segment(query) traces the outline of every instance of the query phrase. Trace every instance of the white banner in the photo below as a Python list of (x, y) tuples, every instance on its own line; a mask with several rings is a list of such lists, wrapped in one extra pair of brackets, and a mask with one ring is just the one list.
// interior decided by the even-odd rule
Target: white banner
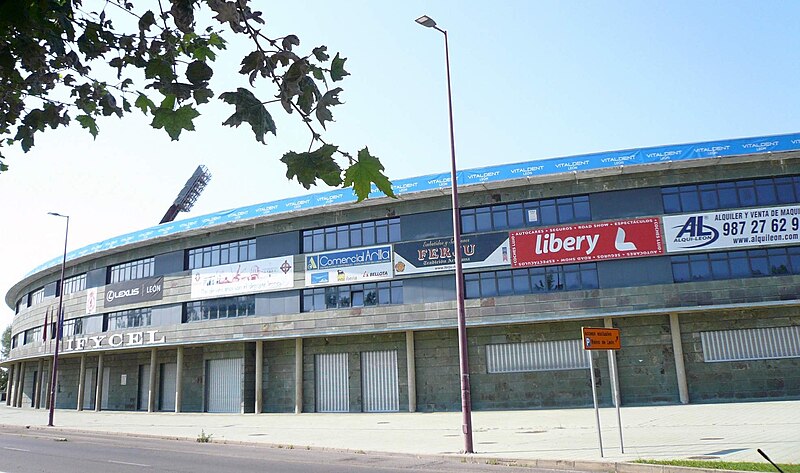
[(231, 296), (241, 294), (274, 291), (294, 288), (294, 280), (293, 255), (216, 266), (192, 270), (191, 299), (198, 299)]
[(662, 217), (667, 253), (675, 253), (716, 249), (733, 249), (757, 246), (780, 245), (800, 243), (800, 205), (793, 206), (728, 210), (696, 214), (688, 214)]
[(392, 249), (391, 245), (380, 246), (342, 250), (306, 255), (305, 281), (306, 287), (353, 283), (359, 283), (392, 279)]

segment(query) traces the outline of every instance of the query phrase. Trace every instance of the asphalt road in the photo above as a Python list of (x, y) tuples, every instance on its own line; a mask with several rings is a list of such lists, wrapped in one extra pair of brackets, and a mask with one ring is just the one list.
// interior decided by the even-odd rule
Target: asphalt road
[(549, 470), (527, 468), (519, 464), (511, 465), (494, 464), (494, 460), (482, 458), (463, 461), (459, 458), (449, 458), (334, 451), (315, 449), (308, 450), (259, 445), (206, 443), (177, 440), (102, 434), (38, 430), (12, 426), (0, 426), (0, 473), (24, 472), (101, 473), (185, 472), (189, 473), (250, 472), (285, 472), (289, 473), (344, 472), (478, 472), (537, 471), (543, 473)]

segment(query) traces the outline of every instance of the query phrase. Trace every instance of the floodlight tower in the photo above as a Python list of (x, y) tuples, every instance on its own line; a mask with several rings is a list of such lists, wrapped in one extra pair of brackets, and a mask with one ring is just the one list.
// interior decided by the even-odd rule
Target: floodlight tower
[(173, 221), (180, 212), (188, 212), (193, 206), (201, 193), (211, 179), (211, 174), (205, 166), (199, 165), (178, 195), (174, 202), (169, 208), (160, 222), (161, 224)]

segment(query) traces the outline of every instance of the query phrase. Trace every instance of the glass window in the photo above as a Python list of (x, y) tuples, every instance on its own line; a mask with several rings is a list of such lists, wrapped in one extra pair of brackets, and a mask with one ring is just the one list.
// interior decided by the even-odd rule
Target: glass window
[(800, 195), (800, 176), (765, 178), (754, 180), (750, 179), (674, 187), (662, 187), (662, 199), (665, 213), (673, 213), (688, 212), (700, 210), (710, 210), (792, 203), (797, 203)]
[(86, 286), (86, 274), (84, 273), (79, 275), (64, 279), (63, 290), (65, 295), (78, 292), (85, 290)]
[(109, 283), (113, 283), (150, 277), (154, 275), (154, 258), (150, 257), (109, 267)]
[(137, 327), (147, 326), (151, 325), (151, 308), (141, 308), (109, 313), (105, 315), (105, 330), (111, 331)]
[(255, 314), (255, 295), (249, 295), (247, 296), (241, 296), (188, 302), (185, 304), (184, 321), (189, 322), (250, 316)]
[(370, 283), (320, 288), (304, 289), (302, 298), (303, 304), (302, 311), (306, 312), (326, 310), (341, 308), (396, 304), (402, 304), (403, 300), (402, 293), (402, 281), (389, 281), (391, 282)]
[(251, 261), (256, 259), (256, 239), (249, 239), (234, 242), (230, 242), (191, 249), (188, 252), (188, 257), (189, 269), (194, 269), (247, 261)]
[(400, 218), (392, 218), (352, 224), (335, 226), (303, 231), (302, 241), (304, 254), (338, 249), (342, 249), (401, 241)]
[(30, 305), (32, 306), (36, 305), (40, 303), (44, 300), (44, 288), (40, 288), (30, 293)]
[(768, 250), (760, 249), (675, 256), (671, 257), (673, 279), (676, 283), (711, 279), (718, 280), (736, 278), (744, 278), (791, 274), (800, 274), (800, 247), (790, 247), (788, 248), (772, 248)]
[(599, 288), (596, 263), (583, 263), (570, 265), (542, 267), (508, 270), (478, 272), (465, 274), (465, 297), (471, 299), (509, 295), (520, 295), (541, 292), (546, 292), (566, 290), (582, 290)]
[(482, 232), (520, 228), (527, 226), (549, 225), (587, 221), (591, 221), (591, 215), (588, 196), (575, 196), (518, 203), (504, 204), (497, 204), (481, 207), (461, 210), (461, 217), (462, 233)]

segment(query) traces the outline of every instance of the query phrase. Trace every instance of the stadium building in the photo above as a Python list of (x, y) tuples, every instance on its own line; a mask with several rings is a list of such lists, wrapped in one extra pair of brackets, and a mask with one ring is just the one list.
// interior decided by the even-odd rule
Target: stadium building
[[(396, 200), (379, 196), (358, 204), (350, 191), (334, 191), (250, 206), (165, 224), (114, 238), (68, 253), (65, 280), (59, 284), (61, 256), (36, 268), (7, 291), (6, 303), (15, 310), (11, 356), (1, 363), (10, 371), (6, 404), (22, 408), (46, 408), (59, 294), (63, 286), (64, 319), (56, 389), (56, 408), (193, 412), (333, 412), (460, 410), (458, 350), (449, 173), (395, 181)], [(800, 134), (793, 134), (601, 153), (460, 171), (459, 175), (462, 239), (457, 245), (463, 256), (472, 402), (474, 409), (548, 408), (592, 405), (589, 357), (593, 356), (601, 405), (611, 405), (613, 388), (617, 384), (623, 405), (800, 398)], [(580, 327), (620, 328), (621, 351), (585, 351)]]

